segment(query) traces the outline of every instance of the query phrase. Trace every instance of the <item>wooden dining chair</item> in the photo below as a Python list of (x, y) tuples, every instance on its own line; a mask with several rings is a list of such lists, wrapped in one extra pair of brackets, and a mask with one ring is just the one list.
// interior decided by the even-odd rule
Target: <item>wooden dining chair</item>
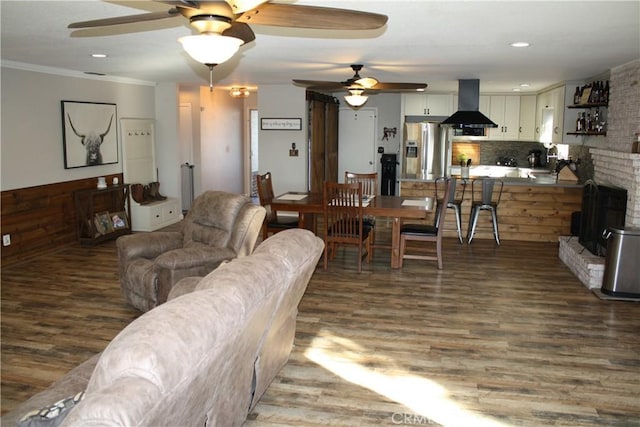
[[(374, 196), (378, 195), (378, 172), (370, 173), (358, 173), (345, 171), (345, 176), (344, 183), (362, 183), (362, 192), (363, 196)], [(371, 245), (375, 246), (375, 230), (376, 220), (375, 216), (369, 215), (365, 215), (364, 219), (364, 225), (370, 227)]]
[(274, 197), (273, 187), (271, 173), (269, 172), (262, 175), (256, 175), (256, 183), (260, 204), (266, 209), (266, 214), (263, 226), (262, 233), (263, 240), (267, 239), (269, 233), (276, 233), (283, 230), (298, 227), (298, 218), (288, 218), (284, 216), (279, 217), (277, 211), (270, 206)]
[(362, 272), (362, 259), (365, 254), (367, 262), (371, 261), (370, 237), (372, 228), (364, 225), (363, 220), (362, 183), (347, 183), (325, 182), (323, 192), (325, 239), (324, 267), (327, 271), (329, 259), (335, 258), (336, 249), (338, 245), (355, 245), (358, 249), (358, 259), (357, 268), (358, 272)]
[[(433, 260), (437, 261), (438, 269), (443, 269), (442, 242), (444, 231), (444, 223), (446, 212), (449, 210), (445, 208), (439, 210), (435, 216), (433, 225), (425, 224), (412, 224), (408, 223), (401, 226), (400, 237), (400, 267), (402, 268), (404, 259)], [(407, 245), (408, 241), (430, 242), (435, 243), (435, 255), (420, 253), (406, 253)], [(443, 199), (448, 201), (453, 187), (453, 181), (449, 179), (445, 188), (445, 193)]]

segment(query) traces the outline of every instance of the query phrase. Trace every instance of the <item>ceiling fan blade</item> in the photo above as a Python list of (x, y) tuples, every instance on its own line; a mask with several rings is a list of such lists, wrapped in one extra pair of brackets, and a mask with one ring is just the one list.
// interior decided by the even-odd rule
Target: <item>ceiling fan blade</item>
[(323, 81), (307, 80), (293, 79), (293, 82), (297, 85), (315, 89), (319, 89), (321, 88), (326, 90), (331, 89), (341, 90), (346, 86), (339, 82)]
[(236, 21), (250, 24), (312, 29), (347, 30), (364, 30), (382, 28), (389, 18), (385, 15), (344, 9), (286, 4), (264, 3), (262, 5), (239, 16)]
[(177, 8), (172, 8), (167, 11), (159, 12), (152, 12), (148, 13), (101, 19), (77, 22), (69, 24), (68, 28), (72, 29), (79, 28), (88, 28), (99, 27), (123, 24), (133, 23), (156, 20), (168, 18), (180, 15), (180, 14)]
[(376, 90), (382, 92), (395, 92), (414, 91), (418, 89), (425, 89), (428, 85), (424, 83), (388, 83), (380, 82), (373, 88)]
[(255, 40), (255, 35), (252, 29), (247, 24), (235, 22), (230, 28), (226, 30), (222, 33), (224, 36), (228, 36), (237, 38), (243, 40), (245, 44)]

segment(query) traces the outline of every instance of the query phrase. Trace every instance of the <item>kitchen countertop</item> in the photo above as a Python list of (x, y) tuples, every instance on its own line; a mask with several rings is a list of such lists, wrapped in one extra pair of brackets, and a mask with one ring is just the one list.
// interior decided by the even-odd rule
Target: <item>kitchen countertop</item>
[[(522, 168), (486, 165), (471, 166), (469, 179), (492, 177), (503, 181), (505, 185), (523, 186), (538, 187), (536, 186), (553, 187), (566, 187), (570, 188), (583, 187), (584, 184), (572, 181), (550, 181), (551, 175), (549, 170), (544, 168)], [(399, 179), (400, 182), (433, 182), (438, 177), (434, 175), (412, 175), (402, 174)], [(451, 166), (451, 176), (456, 178), (461, 179), (460, 170), (460, 166)], [(539, 180), (532, 177), (528, 177), (529, 174), (541, 176)], [(508, 174), (513, 176), (500, 176), (504, 174)]]
[[(544, 182), (539, 182), (534, 179), (530, 178), (506, 177), (501, 178), (495, 178), (497, 179), (501, 179), (505, 185), (530, 186), (533, 187), (537, 186), (552, 187), (568, 187), (572, 188), (581, 187), (585, 184), (568, 181)], [(410, 176), (401, 176), (398, 181), (405, 182), (431, 182), (435, 181), (436, 177), (430, 176), (424, 177), (426, 178), (409, 175)], [(470, 175), (469, 179), (484, 178), (488, 176), (478, 176)], [(461, 175), (450, 175), (461, 180)]]

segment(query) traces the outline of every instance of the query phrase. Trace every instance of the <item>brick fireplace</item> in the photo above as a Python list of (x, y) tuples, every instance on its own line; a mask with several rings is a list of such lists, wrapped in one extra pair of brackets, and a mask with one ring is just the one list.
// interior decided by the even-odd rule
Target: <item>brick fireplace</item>
[[(640, 59), (611, 70), (610, 81), (611, 89), (609, 111), (609, 125), (606, 137), (598, 139), (592, 137), (584, 144), (591, 146), (589, 150), (594, 166), (594, 181), (599, 184), (627, 189), (627, 204), (625, 220), (625, 227), (640, 228), (640, 154), (631, 152), (633, 143), (640, 137)], [(560, 236), (559, 241), (559, 257), (588, 289), (601, 288), (604, 273), (605, 258), (594, 255), (579, 244), (577, 236)]]

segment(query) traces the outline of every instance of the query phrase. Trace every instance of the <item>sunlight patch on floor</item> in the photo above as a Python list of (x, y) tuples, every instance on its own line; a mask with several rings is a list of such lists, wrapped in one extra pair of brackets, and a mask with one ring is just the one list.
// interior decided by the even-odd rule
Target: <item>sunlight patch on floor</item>
[(473, 413), (449, 399), (447, 390), (436, 382), (412, 374), (396, 366), (393, 359), (386, 358), (347, 339), (336, 336), (327, 331), (320, 331), (305, 354), (307, 358), (351, 383), (366, 388), (407, 407), (409, 412), (405, 414), (390, 414), (390, 421), (395, 424), (425, 424), (424, 418), (448, 427), (458, 426), (491, 427), (508, 427), (504, 423)]

